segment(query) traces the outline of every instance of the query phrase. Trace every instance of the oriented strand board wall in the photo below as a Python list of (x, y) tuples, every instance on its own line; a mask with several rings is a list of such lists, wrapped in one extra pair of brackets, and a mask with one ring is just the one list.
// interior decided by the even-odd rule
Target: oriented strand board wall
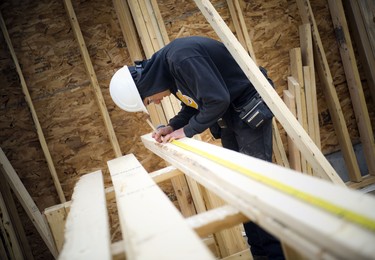
[[(107, 170), (106, 161), (114, 158), (114, 153), (109, 142), (102, 118), (85, 71), (82, 59), (61, 0), (52, 0), (34, 1), (4, 0), (0, 7), (27, 83), (59, 177), (66, 197), (69, 201), (74, 186), (79, 176), (101, 168), (105, 174), (106, 185), (110, 185)], [(111, 101), (108, 91), (108, 84), (113, 73), (122, 66), (131, 62), (111, 0), (72, 1), (118, 140), (123, 154), (134, 153), (148, 171), (153, 171), (164, 166), (164, 162), (146, 150), (141, 143), (139, 136), (151, 131), (142, 114), (133, 114), (122, 111)], [(40, 210), (58, 203), (58, 199), (43, 155), (29, 110), (24, 100), (17, 74), (4, 40), (1, 34), (0, 39), (0, 83), (0, 144)], [(287, 87), (286, 81), (289, 74), (289, 49), (299, 46), (298, 28), (301, 22), (295, 0), (243, 1), (242, 7), (259, 65), (265, 66), (274, 80), (279, 94)], [(353, 142), (358, 142), (358, 133), (327, 5), (326, 0), (313, 0), (312, 4), (339, 97)], [(159, 5), (170, 39), (174, 39), (184, 25), (182, 36), (203, 35), (219, 39), (199, 11), (192, 0), (158, 0)], [(329, 153), (339, 148), (324, 98), (318, 85), (319, 116), (321, 127), (322, 148), (324, 153)], [(34, 254), (39, 259), (50, 259), (49, 254), (25, 215), (23, 215)], [(211, 1), (229, 26), (234, 29), (225, 0)], [(118, 222), (114, 210), (111, 210), (112, 234), (114, 240), (119, 239)], [(371, 119), (375, 122), (374, 107), (365, 84), (365, 94), (369, 103)], [(175, 199), (169, 185), (164, 185), (164, 189), (171, 199)], [(285, 134), (282, 130), (285, 145)]]

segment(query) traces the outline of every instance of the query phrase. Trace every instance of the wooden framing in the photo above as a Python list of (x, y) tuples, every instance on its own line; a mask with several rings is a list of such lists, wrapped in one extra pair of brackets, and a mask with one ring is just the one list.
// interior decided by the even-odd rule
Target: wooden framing
[[(192, 154), (170, 149), (173, 144), (169, 144), (162, 146), (152, 142), (153, 140), (148, 137), (144, 137), (146, 146), (161, 154), (170, 160), (193, 176), (197, 177), (205, 187), (209, 186), (231, 204), (236, 206), (226, 205), (216, 208), (204, 213), (188, 218), (185, 224), (179, 214), (177, 220), (174, 220), (178, 228), (183, 225), (185, 229), (177, 235), (186, 234), (188, 240), (182, 243), (189, 244), (193, 240), (192, 251), (197, 250), (196, 244), (199, 249), (197, 253), (211, 259), (210, 255), (206, 249), (202, 249), (201, 242), (195, 238), (191, 238), (191, 228), (195, 230), (200, 236), (204, 236), (222, 229), (238, 224), (251, 218), (287, 242), (287, 244), (295, 247), (298, 251), (310, 254), (316, 257), (321, 256), (328, 258), (332, 256), (337, 257), (370, 257), (375, 254), (371, 246), (374, 241), (374, 235), (373, 231), (370, 232), (364, 231), (349, 221), (338, 219), (337, 216), (326, 215), (299, 202), (296, 202), (287, 197), (280, 195), (282, 202), (286, 201), (288, 206), (292, 205), (305, 209), (315, 217), (325, 223), (321, 228), (317, 222), (309, 223), (301, 218), (305, 215), (297, 211), (297, 216), (292, 216), (288, 215), (288, 208), (272, 204), (271, 198), (265, 196), (265, 205), (256, 202), (255, 198), (264, 192), (265, 195), (270, 191), (257, 183), (246, 180), (242, 183), (243, 178), (236, 175), (234, 182), (225, 176), (218, 176), (219, 171), (226, 173), (228, 169), (222, 169), (221, 166), (213, 166), (214, 171), (209, 167), (213, 164), (207, 163), (200, 158), (195, 159), (191, 159)], [(233, 54), (245, 70), (249, 78), (255, 79), (259, 89), (263, 89), (261, 95), (265, 97), (272, 108), (282, 118), (283, 126), (290, 129), (286, 131), (292, 135), (295, 139), (297, 144), (305, 156), (314, 157), (310, 161), (314, 166), (314, 170), (318, 171), (320, 176), (338, 184), (342, 184), (337, 177), (335, 172), (327, 165), (325, 160), (322, 162), (318, 161), (323, 158), (320, 152), (316, 154), (316, 148), (305, 134), (302, 128), (292, 129), (297, 121), (293, 121), (289, 113), (284, 116), (280, 115), (286, 111), (279, 101), (279, 99), (274, 99), (274, 93), (270, 91), (268, 86), (263, 79), (260, 74), (255, 72), (255, 67), (246, 60), (247, 54), (241, 58), (242, 48), (236, 49), (238, 45), (236, 41), (232, 41), (231, 35), (226, 33), (225, 27), (220, 25), (220, 20), (212, 9), (208, 1), (197, 1), (202, 11), (208, 19), (212, 18), (214, 22), (219, 21), (215, 27), (219, 35), (227, 45), (228, 48), (232, 50)], [(106, 190), (107, 197), (113, 196), (117, 193), (117, 198), (122, 209), (120, 213), (125, 216), (124, 219), (131, 219), (135, 222), (126, 223), (128, 228), (135, 228), (135, 232), (141, 230), (139, 239), (142, 240), (146, 237), (142, 225), (148, 221), (139, 221), (137, 213), (131, 207), (138, 208), (138, 204), (139, 200), (133, 201), (136, 196), (142, 197), (146, 194), (149, 203), (156, 200), (160, 201), (165, 200), (153, 195), (159, 193), (153, 183), (150, 183), (150, 177), (157, 181), (163, 181), (171, 177), (181, 176), (181, 171), (177, 170), (172, 167), (164, 168), (165, 173), (159, 172), (153, 175), (146, 176), (144, 171), (136, 161), (132, 158), (124, 170), (119, 168), (115, 170), (114, 178), (116, 179), (115, 192), (111, 189)], [(36, 205), (32, 203), (32, 199), (28, 198), (24, 188), (22, 184), (13, 172), (10, 171), (9, 162), (2, 164), (2, 171), (7, 174), (7, 179), (11, 184), (17, 196), (25, 208), (29, 216), (33, 221), (42, 237), (55, 257), (56, 253), (48, 228), (43, 223), (43, 219), (37, 211)], [(350, 209), (374, 220), (374, 213), (368, 212), (367, 208), (375, 206), (374, 201), (365, 196), (364, 198), (356, 193), (347, 192), (337, 187), (330, 186), (317, 180), (309, 181), (302, 179), (295, 178), (294, 174), (290, 179), (297, 180), (297, 183), (308, 189), (308, 183), (315, 187), (322, 187), (326, 191), (324, 199), (328, 198), (333, 201), (337, 202), (336, 199), (329, 195), (330, 191), (335, 191), (350, 202), (344, 201), (349, 204)], [(160, 12), (155, 12), (155, 17), (149, 14), (158, 7), (156, 0), (139, 0), (141, 14), (147, 26), (146, 27), (151, 36), (150, 40), (153, 47), (160, 45), (165, 44), (166, 34), (163, 30)], [(94, 90), (97, 95), (98, 102), (104, 116), (104, 121), (110, 136), (111, 143), (114, 148), (117, 157), (121, 156), (121, 152), (108, 115), (103, 99), (100, 92), (100, 88), (93, 70), (91, 62), (86, 49), (80, 49), (92, 84), (98, 86)], [(92, 198), (94, 202), (80, 204), (75, 200), (78, 204), (64, 203), (59, 210), (55, 211), (56, 215), (50, 215), (51, 219), (57, 223), (63, 222), (65, 218), (61, 218), (60, 210), (66, 215), (71, 208), (71, 217), (75, 217), (75, 209), (83, 209), (84, 205), (91, 205), (99, 202), (100, 205), (105, 205), (104, 190), (101, 178), (99, 181), (100, 198)], [(78, 40), (80, 47), (85, 48), (84, 41), (77, 22), (70, 0), (65, 0), (64, 2), (71, 19), (72, 27)], [(134, 237), (127, 236), (124, 241), (119, 243), (120, 247), (122, 243), (132, 246), (128, 248), (137, 250), (138, 245), (142, 253), (149, 250), (149, 247), (135, 240), (131, 241)], [(158, 109), (156, 113), (164, 112), (167, 119), (172, 116), (176, 111), (171, 103), (164, 100), (162, 110)], [(349, 186), (357, 187), (373, 180), (372, 176), (368, 176), (360, 179), (361, 183), (355, 183), (360, 180), (357, 174)], [(313, 66), (305, 66), (303, 68), (305, 79), (301, 81), (298, 73), (298, 81), (302, 82), (306, 85), (312, 75)], [(353, 244), (348, 244), (350, 237), (345, 231), (339, 230), (342, 225), (347, 229), (360, 237), (359, 241)], [(104, 245), (105, 249), (109, 248), (108, 227), (105, 228), (98, 228), (101, 230), (106, 230), (107, 234), (98, 237), (104, 237), (106, 242), (97, 242), (93, 248), (99, 248), (97, 244)], [(239, 24), (244, 24), (244, 23), (238, 0), (234, 2), (234, 7), (237, 8)], [(211, 195), (204, 194), (208, 204), (217, 205), (218, 200)], [(21, 85), (24, 81), (14, 52), (11, 47), (11, 53), (14, 60), (21, 79)], [(155, 243), (158, 245), (159, 240), (165, 240), (165, 233), (157, 231), (158, 237)], [(188, 183), (196, 181), (190, 178), (181, 185), (176, 185), (184, 189), (188, 187)], [(123, 190), (124, 185), (128, 185), (129, 181), (135, 184), (131, 191)], [(162, 202), (162, 207), (168, 215), (172, 214), (168, 206)], [(143, 176), (133, 176), (133, 169), (140, 170)], [(142, 258), (143, 256), (128, 250), (128, 254), (132, 257), (134, 256)], [(209, 175), (212, 179), (206, 178), (202, 169), (206, 170), (208, 166), (209, 170)], [(363, 98), (360, 93), (358, 94), (359, 106), (363, 104)], [(6, 161), (5, 156), (1, 150), (0, 157), (2, 163)], [(91, 190), (92, 185), (87, 187), (76, 189), (83, 191)], [(188, 160), (191, 165), (190, 170), (187, 165), (182, 165), (184, 160)], [(6, 32), (5, 24), (1, 16), (1, 20), (2, 30)], [(229, 190), (227, 191), (221, 187), (228, 182), (229, 184)], [(180, 190), (183, 198), (187, 198), (186, 190)], [(295, 221), (296, 227), (289, 227), (290, 220)], [(64, 225), (60, 225), (55, 232), (62, 232)], [(180, 252), (173, 252), (175, 255), (170, 254), (169, 256), (176, 257), (178, 253), (178, 257), (181, 258)], [(113, 160), (112, 162), (125, 158), (127, 159), (133, 156), (126, 156)], [(61, 189), (61, 195), (58, 191), (61, 200), (66, 201)], [(60, 257), (70, 259), (71, 255), (67, 256), (64, 252)], [(32, 106), (33, 120), (37, 119), (36, 114)], [(201, 210), (196, 210), (199, 212), (204, 212), (206, 205), (201, 206)], [(319, 68), (320, 74), (324, 72), (327, 67)], [(276, 216), (270, 213), (274, 210), (281, 215)], [(248, 189), (255, 187), (254, 193), (249, 193)], [(305, 236), (304, 231), (306, 230), (310, 231), (312, 235), (309, 234)], [(316, 235), (323, 240), (319, 242), (313, 235)], [(63, 240), (60, 240), (58, 248), (61, 249)], [(76, 243), (71, 251), (77, 252)], [(47, 148), (46, 143), (41, 141), (42, 147)], [(52, 159), (46, 155), (47, 161), (52, 163)], [(80, 213), (81, 217), (85, 220), (89, 218)], [(194, 143), (193, 147), (200, 147), (200, 144)], [(4, 212), (4, 203), (1, 203), (2, 212)], [(164, 225), (161, 230), (167, 230), (167, 225)], [(363, 244), (368, 246), (361, 252)], [(4, 249), (1, 247), (1, 256), (3, 256)], [(269, 168), (284, 172), (279, 168), (273, 168)], [(159, 208), (153, 210), (153, 212), (160, 212)], [(103, 219), (103, 206), (100, 211)], [(140, 53), (133, 54), (134, 57), (141, 55)], [(80, 180), (85, 182), (85, 178), (89, 176), (85, 176)], [(282, 154), (278, 154), (278, 158), (283, 158)], [(131, 210), (122, 210), (128, 206)], [(105, 255), (109, 258), (109, 249)], [(191, 204), (187, 206), (182, 205), (185, 210)], [(352, 72), (356, 80), (356, 72)], [(71, 237), (66, 240), (72, 242)], [(326, 249), (326, 245), (333, 248)], [(354, 57), (349, 56), (352, 62)], [(245, 39), (248, 34), (244, 32)], [(101, 259), (105, 258), (95, 254)], [(114, 5), (119, 3), (114, 0)], [(148, 15), (144, 12), (148, 9)], [(9, 40), (8, 46), (12, 46)], [(159, 221), (163, 219), (159, 215)], [(172, 224), (168, 222), (168, 228)], [(90, 240), (84, 237), (84, 241)], [(278, 177), (272, 176), (279, 181)], [(159, 250), (158, 246), (153, 249)], [(297, 92), (293, 94), (300, 96)], [(188, 215), (196, 212), (186, 213)], [(32, 105), (31, 98), (29, 97), (31, 105)], [(94, 212), (90, 215), (97, 215)], [(339, 12), (337, 16), (342, 16)], [(210, 148), (210, 152), (215, 150)], [(268, 169), (268, 165), (263, 167)], [(226, 246), (225, 241), (222, 246)], [(119, 10), (124, 7), (118, 7)], [(262, 165), (256, 167), (262, 168)], [(128, 175), (124, 177), (119, 175)], [(361, 204), (359, 207), (355, 204)], [(198, 185), (194, 186), (199, 189)], [(154, 28), (160, 27), (158, 30)], [(371, 145), (371, 137), (369, 142)], [(214, 172), (216, 168), (218, 172)], [(86, 233), (80, 232), (76, 234)], [(21, 250), (17, 250), (19, 254)], [(187, 143), (191, 142), (188, 139)], [(242, 251), (237, 254), (242, 254)], [(230, 252), (225, 253), (230, 255)], [(341, 201), (339, 203), (345, 204)], [(146, 207), (143, 209), (150, 209)], [(143, 250), (142, 247), (147, 248)], [(39, 136), (39, 124), (38, 132)], [(236, 160), (236, 164), (239, 164)], [(230, 171), (230, 174), (234, 173)], [(108, 220), (104, 221), (108, 223)]]
[[(351, 31), (359, 53), (361, 63), (364, 67), (366, 77), (368, 86), (370, 91), (373, 102), (375, 102), (375, 70), (373, 69), (375, 66), (375, 47), (374, 43), (375, 31), (371, 25), (372, 24), (372, 20), (371, 16), (367, 16), (367, 20), (364, 16), (366, 15), (366, 9), (370, 15), (371, 6), (371, 0), (360, 0), (362, 1), (354, 0), (344, 0), (344, 4), (345, 4), (349, 21), (349, 26), (351, 26)], [(372, 35), (372, 42), (371, 39), (371, 33)]]
[[(298, 84), (294, 84), (294, 89), (296, 98), (297, 112), (297, 118), (301, 125), (302, 125), (306, 132), (308, 132), (307, 114), (306, 105), (305, 88), (304, 83), (303, 70), (302, 61), (301, 48), (294, 48), (290, 50), (290, 51), (291, 75)], [(302, 155), (301, 160), (301, 169), (303, 173), (311, 174), (311, 168), (308, 164), (305, 158)], [(288, 86), (289, 84), (289, 77), (288, 79)]]
[[(3, 197), (1, 192), (0, 195), (0, 234), (2, 234), (3, 239), (4, 240), (0, 239), (0, 243), (4, 243), (7, 249), (8, 254), (10, 255), (10, 259), (23, 259), (23, 256), (20, 245), (17, 238), (15, 230), (12, 224), (10, 215), (7, 209), (4, 198)], [(8, 257), (7, 257), (3, 259), (8, 259)]]
[(205, 0), (195, 0), (196, 4), (217, 33), (232, 55), (248, 77), (274, 114), (289, 135), (294, 139), (297, 146), (316, 172), (319, 177), (327, 179), (340, 185), (344, 185), (344, 183), (333, 168), (302, 127), (288, 109), (275, 91), (260, 71), (225, 23), (209, 1)]
[[(301, 160), (300, 153), (297, 147), (295, 146), (294, 141), (289, 135), (288, 137), (288, 142), (289, 160), (291, 168), (299, 172), (301, 172)], [(284, 90), (283, 93), (283, 99), (286, 105), (294, 116), (296, 116), (296, 104), (295, 97), (290, 90)]]
[(333, 23), (336, 32), (337, 41), (339, 44), (341, 57), (343, 62), (343, 65), (346, 76), (348, 87), (360, 135), (360, 139), (362, 144), (368, 170), (370, 174), (375, 175), (375, 145), (374, 136), (363, 90), (361, 81), (356, 63), (356, 60), (349, 32), (348, 26), (346, 20), (343, 6), (341, 0), (328, 0), (330, 10)]
[(9, 219), (8, 225), (12, 225), (15, 231), (16, 239), (17, 241), (11, 243), (14, 244), (19, 244), (20, 248), (22, 252), (22, 258), (16, 258), (21, 260), (23, 257), (30, 260), (34, 259), (25, 232), (16, 207), (15, 202), (11, 193), (11, 189), (3, 173), (2, 169), (0, 172), (0, 191), (6, 205), (7, 210), (9, 213), (10, 221)]
[(44, 219), (38, 208), (32, 199), (13, 168), (1, 148), (0, 149), (0, 154), (1, 170), (3, 173), (11, 188), (31, 220), (48, 248), (51, 252), (54, 257), (57, 257), (57, 252), (52, 235), (49, 228)]
[(297, 0), (297, 3), (303, 23), (310, 23), (312, 28), (313, 43), (314, 47), (316, 64), (318, 73), (324, 87), (323, 88), (329, 109), (330, 113), (341, 148), (345, 161), (347, 167), (350, 180), (359, 182), (362, 179), (357, 161), (346, 124), (345, 119), (342, 112), (341, 107), (335, 88), (323, 47), (313, 13), (310, 4), (309, 0)]
[[(64, 238), (63, 233), (64, 235), (65, 222), (68, 216), (72, 202), (68, 200), (68, 202), (56, 205), (45, 209), (43, 213), (47, 221), (52, 233), (58, 252), (60, 252), (63, 246), (64, 242)], [(159, 183), (182, 174), (183, 173), (171, 165), (167, 167), (156, 171), (149, 174), (152, 179), (157, 183)], [(113, 199), (115, 196), (114, 187), (109, 187), (105, 189), (105, 193), (107, 201)]]
[(126, 0), (113, 0), (114, 9), (115, 9), (119, 22), (122, 32), (124, 38), (127, 45), (130, 56), (133, 61), (142, 60), (143, 58), (142, 52), (139, 44), (136, 31), (134, 27), (134, 23), (132, 19), (128, 4), (127, 4)]
[(83, 60), (87, 74), (89, 77), (100, 111), (104, 121), (105, 127), (107, 131), (108, 136), (116, 157), (120, 157), (122, 154), (116, 135), (114, 131), (112, 123), (100, 88), (90, 57), (76, 16), (72, 5), (71, 0), (64, 0), (64, 5), (69, 18), (70, 23), (73, 31), (78, 43), (79, 47)]
[(52, 158), (47, 145), (46, 140), (44, 135), (36, 112), (25, 80), (11, 41), (4, 21), (1, 12), (0, 15), (0, 25), (12, 57), (14, 63), (21, 83), (23, 94), (24, 92), (26, 102), (28, 105), (36, 128), (39, 141), (45, 157), (47, 162), (48, 167), (58, 195), (61, 203), (66, 201), (66, 200), (59, 180), (56, 171)]
[(59, 257), (60, 260), (67, 259), (111, 259), (110, 244), (111, 244), (110, 237), (109, 225), (102, 173), (100, 170), (92, 173), (82, 176), (75, 186), (72, 201), (71, 210), (65, 225), (65, 241), (66, 241)]
[(301, 49), (302, 63), (303, 67), (307, 66), (308, 70), (304, 70), (303, 73), (305, 90), (306, 102), (307, 115), (308, 127), (308, 132), (320, 150), (321, 146), (319, 120), (317, 100), (316, 85), (315, 70), (313, 48), (311, 26), (308, 22), (299, 26), (299, 33)]
[[(307, 175), (297, 174), (293, 171), (267, 162), (210, 144), (187, 138), (163, 145), (156, 143), (149, 134), (141, 137), (146, 147), (191, 177), (222, 198), (232, 206), (238, 209), (250, 219), (267, 230), (300, 253), (311, 258), (327, 257), (346, 258), (356, 259), (370, 257), (375, 253), (375, 249), (371, 246), (375, 240), (375, 234), (373, 230), (360, 227), (354, 219), (349, 220), (345, 216), (353, 213), (368, 217), (371, 225), (375, 225), (375, 213), (372, 209), (375, 205), (375, 199), (371, 196)], [(324, 210), (314, 203), (315, 199), (324, 201), (328, 206)], [(341, 215), (329, 209), (344, 207)], [(306, 195), (306, 200), (299, 196), (300, 191)], [(289, 194), (288, 189), (296, 191)], [(354, 243), (353, 237), (357, 238)]]

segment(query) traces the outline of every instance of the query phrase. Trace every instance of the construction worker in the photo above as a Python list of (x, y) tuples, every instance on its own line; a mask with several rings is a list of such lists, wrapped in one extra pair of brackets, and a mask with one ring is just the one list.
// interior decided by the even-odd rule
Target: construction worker
[[(209, 128), (214, 136), (221, 139), (223, 147), (245, 154), (268, 161), (272, 161), (272, 113), (249, 80), (223, 44), (217, 40), (195, 36), (176, 39), (157, 52), (148, 60), (141, 61), (130, 67), (125, 66), (115, 73), (110, 84), (110, 94), (115, 103), (121, 108), (129, 112), (140, 111), (148, 112), (145, 107), (151, 103), (160, 104), (162, 99), (171, 94), (175, 96), (181, 101), (182, 109), (175, 117), (170, 120), (168, 126), (159, 126), (152, 136), (157, 142), (165, 142), (186, 137), (192, 137)], [(264, 230), (252, 222), (243, 224), (254, 259), (284, 259), (280, 242)], [(266, 71), (261, 67), (263, 74), (267, 77)]]

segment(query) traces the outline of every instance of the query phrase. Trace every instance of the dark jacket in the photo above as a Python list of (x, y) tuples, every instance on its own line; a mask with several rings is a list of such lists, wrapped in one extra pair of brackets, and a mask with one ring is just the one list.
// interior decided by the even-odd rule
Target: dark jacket
[(221, 42), (212, 39), (196, 36), (176, 39), (154, 54), (150, 60), (148, 60), (141, 77), (136, 83), (138, 89), (141, 95), (142, 99), (162, 91), (169, 89), (173, 95), (182, 101), (182, 109), (169, 123), (175, 131), (184, 126), (184, 132), (187, 137), (191, 137), (196, 134), (200, 133), (214, 124), (228, 109), (232, 105), (239, 108), (257, 92), (241, 69), (226, 48)]

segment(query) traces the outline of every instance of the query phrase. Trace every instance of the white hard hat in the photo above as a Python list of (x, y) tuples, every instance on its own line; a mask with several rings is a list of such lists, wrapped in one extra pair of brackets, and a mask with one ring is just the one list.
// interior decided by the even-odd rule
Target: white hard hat
[(111, 97), (115, 104), (125, 111), (132, 112), (140, 112), (142, 111), (148, 114), (148, 112), (143, 102), (133, 79), (129, 70), (127, 66), (125, 66), (118, 70), (113, 76), (110, 82), (109, 88)]

